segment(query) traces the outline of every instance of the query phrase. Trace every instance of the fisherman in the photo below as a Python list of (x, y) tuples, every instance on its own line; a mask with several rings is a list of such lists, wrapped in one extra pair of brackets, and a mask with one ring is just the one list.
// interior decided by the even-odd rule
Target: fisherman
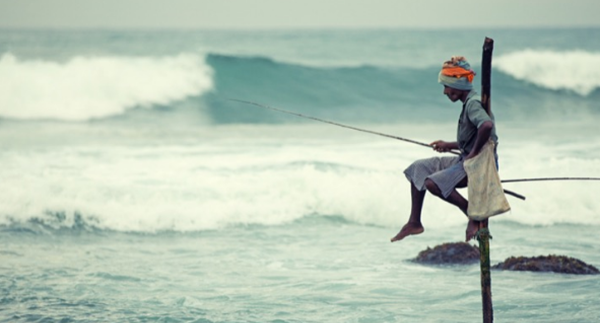
[[(408, 221), (397, 234), (392, 238), (391, 242), (399, 241), (410, 235), (415, 235), (424, 232), (424, 228), (421, 222), (421, 212), (426, 191), (456, 206), (467, 216), (468, 202), (455, 188), (467, 187), (468, 181), (467, 174), (463, 166), (463, 162), (478, 155), (485, 144), (490, 138), (496, 145), (497, 141), (493, 113), (488, 115), (481, 102), (481, 98), (473, 89), (472, 83), (475, 73), (465, 58), (460, 56), (455, 56), (444, 63), (437, 80), (445, 87), (443, 93), (453, 102), (462, 101), (462, 111), (459, 118), (456, 142), (449, 142), (438, 140), (430, 144), (434, 150), (441, 153), (459, 149), (461, 155), (453, 157), (436, 157), (418, 160), (409, 166), (404, 172), (411, 185), (411, 211)], [(466, 230), (466, 242), (475, 237), (481, 223), (469, 218)]]

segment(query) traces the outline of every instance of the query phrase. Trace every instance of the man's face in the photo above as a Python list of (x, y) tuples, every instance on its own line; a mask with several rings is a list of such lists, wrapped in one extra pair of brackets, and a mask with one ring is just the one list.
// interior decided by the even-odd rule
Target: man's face
[(445, 85), (444, 86), (444, 95), (445, 95), (453, 102), (460, 100), (463, 94), (463, 91), (457, 90), (452, 88)]

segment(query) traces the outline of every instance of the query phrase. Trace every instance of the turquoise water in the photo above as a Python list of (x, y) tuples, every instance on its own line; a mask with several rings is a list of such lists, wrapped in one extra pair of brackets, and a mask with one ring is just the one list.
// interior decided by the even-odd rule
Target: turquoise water
[[(440, 62), (460, 52), (477, 68), (484, 36), (495, 38), (492, 105), (498, 121), (500, 176), (504, 179), (556, 176), (600, 176), (600, 137), (596, 121), (600, 112), (600, 45), (588, 40), (598, 36), (599, 29), (459, 31), (460, 41), (450, 41), (448, 31), (375, 30), (369, 31), (276, 31), (248, 32), (204, 31), (0, 31), (0, 181), (6, 188), (0, 196), (0, 322), (480, 322), (481, 302), (478, 266), (427, 267), (410, 262), (422, 249), (463, 239), (466, 222), (457, 209), (428, 196), (423, 214), (425, 233), (394, 244), (388, 242), (406, 220), (410, 209), (409, 186), (401, 171), (415, 159), (436, 156), (429, 149), (236, 103), (228, 98), (248, 100), (424, 142), (453, 138), (460, 107), (446, 100), (436, 79)], [(600, 225), (599, 182), (506, 183), (506, 188), (526, 195), (526, 201), (509, 198), (512, 210), (491, 220), (491, 257), (494, 264), (510, 256), (567, 255), (600, 267), (600, 245), (595, 237)], [(492, 280), (495, 319), (499, 322), (594, 322), (600, 320), (598, 277), (493, 271)]]
[[(428, 267), (409, 262), (420, 249), (444, 241), (457, 241), (463, 227), (456, 226), (433, 230), (397, 245), (391, 245), (387, 240), (390, 229), (354, 224), (337, 217), (316, 217), (312, 216), (286, 225), (272, 227), (260, 226), (231, 227), (227, 230), (194, 233), (128, 234), (74, 229), (60, 233), (43, 233), (26, 230), (2, 230), (3, 253), (2, 322), (68, 321), (73, 322), (410, 322), (478, 322), (482, 316), (478, 266)], [(599, 319), (600, 307), (597, 302), (599, 282), (598, 277), (492, 271), (492, 286), (496, 321), (525, 322), (593, 322)], [(492, 227), (492, 264), (514, 254), (531, 255), (553, 253), (568, 254), (598, 264), (599, 246), (593, 238), (595, 229), (582, 226), (523, 227), (514, 223), (502, 223)], [(564, 244), (564, 236), (570, 236), (568, 245)]]

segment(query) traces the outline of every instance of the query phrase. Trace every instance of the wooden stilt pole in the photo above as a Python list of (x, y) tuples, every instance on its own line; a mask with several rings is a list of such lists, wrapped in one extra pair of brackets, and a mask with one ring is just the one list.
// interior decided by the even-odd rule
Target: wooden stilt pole
[(493, 39), (485, 37), (483, 48), (482, 63), (482, 87), (481, 91), (482, 103), (488, 114), (491, 114), (491, 105), (490, 101), (491, 93), (491, 69), (492, 55), (494, 43)]
[(490, 235), (487, 225), (487, 220), (481, 222), (480, 228), (477, 238), (479, 242), (480, 258), (481, 283), (482, 299), (483, 321), (485, 323), (493, 323), (493, 311), (491, 289), (490, 255), (490, 247), (489, 243)]
[[(479, 242), (480, 258), (481, 284), (483, 315), (483, 323), (493, 323), (493, 311), (491, 289), (490, 256), (490, 248), (489, 241), (491, 237), (488, 226), (488, 219), (480, 222), (477, 238)], [(491, 92), (491, 64), (493, 48), (493, 39), (486, 37), (483, 46), (482, 69), (482, 92), (481, 94), (483, 106), (488, 114), (491, 114), (490, 96)]]

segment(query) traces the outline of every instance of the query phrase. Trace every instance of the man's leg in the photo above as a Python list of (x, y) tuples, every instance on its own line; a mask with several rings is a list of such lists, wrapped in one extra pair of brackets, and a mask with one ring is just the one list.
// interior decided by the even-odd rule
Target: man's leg
[[(425, 185), (428, 191), (442, 199), (456, 206), (467, 216), (468, 202), (456, 189), (456, 188), (452, 190), (448, 197), (444, 197), (441, 191), (437, 185), (434, 181), (429, 178), (425, 180)], [(466, 230), (466, 241), (472, 240), (476, 234), (479, 229), (480, 222), (475, 220), (469, 219), (468, 224)], [(467, 177), (457, 184), (457, 187), (467, 187)]]
[(421, 213), (426, 192), (427, 191), (419, 191), (415, 185), (411, 181), (411, 211), (408, 222), (404, 225), (397, 235), (392, 238), (391, 242), (399, 241), (409, 235), (415, 235), (424, 232), (424, 229), (421, 222)]

